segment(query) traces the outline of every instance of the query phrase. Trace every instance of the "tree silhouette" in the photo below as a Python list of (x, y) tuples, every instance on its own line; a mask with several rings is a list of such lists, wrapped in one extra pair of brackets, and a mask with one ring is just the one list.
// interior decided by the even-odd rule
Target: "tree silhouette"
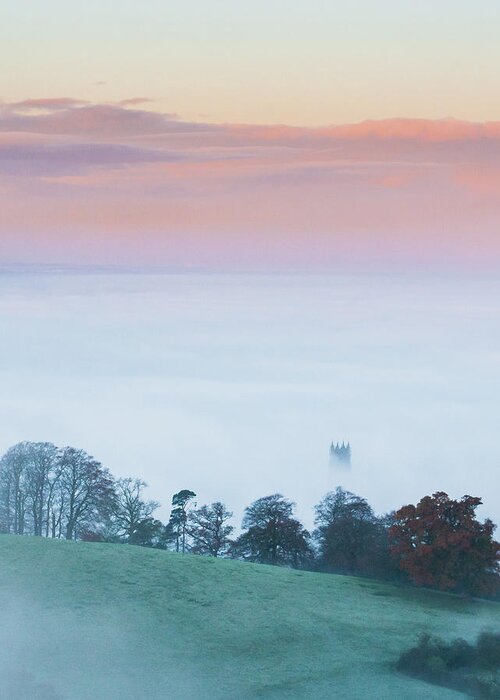
[(159, 506), (158, 502), (151, 500), (144, 500), (143, 491), (148, 485), (140, 479), (126, 478), (120, 478), (115, 483), (115, 497), (112, 509), (113, 528), (118, 536), (130, 544), (139, 544), (149, 540), (147, 534), (154, 531), (152, 514)]
[(305, 530), (300, 522), (293, 517), (294, 504), (286, 499), (280, 493), (258, 499), (245, 510), (242, 528), (246, 531), (236, 540), (233, 550), (235, 555), (248, 560), (267, 564), (299, 566), (306, 562), (312, 553), (309, 544), (309, 533)]
[(365, 499), (338, 486), (335, 491), (329, 492), (315, 508), (316, 514), (315, 524), (317, 528), (313, 534), (318, 550), (318, 567), (323, 570), (351, 574), (381, 576), (394, 576), (394, 565), (389, 555), (387, 531), (384, 520), (376, 517), (371, 507)]
[(220, 502), (216, 502), (209, 505), (204, 505), (198, 509), (191, 511), (188, 515), (188, 533), (192, 541), (190, 552), (197, 554), (203, 554), (216, 557), (226, 555), (230, 543), (229, 539), (234, 527), (226, 523), (233, 516), (232, 512), (228, 511), (225, 505)]
[(175, 542), (175, 546), (177, 553), (182, 549), (183, 554), (186, 550), (187, 520), (187, 509), (189, 504), (196, 495), (192, 490), (184, 489), (175, 494), (172, 498), (172, 509), (169, 522), (167, 526), (168, 530), (172, 535)]

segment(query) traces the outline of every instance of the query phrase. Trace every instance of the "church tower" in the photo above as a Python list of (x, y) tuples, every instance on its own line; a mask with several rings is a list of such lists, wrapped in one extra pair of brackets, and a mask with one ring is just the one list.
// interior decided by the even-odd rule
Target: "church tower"
[(334, 465), (351, 466), (351, 447), (348, 441), (346, 445), (343, 440), (342, 444), (338, 443), (338, 441), (335, 445), (332, 441), (330, 448), (330, 464)]

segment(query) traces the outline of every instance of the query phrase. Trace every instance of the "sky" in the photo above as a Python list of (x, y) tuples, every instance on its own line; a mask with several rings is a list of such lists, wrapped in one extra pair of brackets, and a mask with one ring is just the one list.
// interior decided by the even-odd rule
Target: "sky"
[(0, 35), (2, 74), (1, 92), (4, 99), (17, 101), (29, 97), (57, 97), (69, 95), (98, 102), (145, 95), (157, 101), (160, 111), (178, 113), (183, 120), (216, 122), (279, 123), (307, 126), (393, 117), (456, 118), (474, 120), (497, 120), (500, 103), (498, 84), (500, 9), (497, 0), (440, 0), (434, 3), (421, 0), (353, 0), (347, 3), (328, 0), (256, 0), (250, 3), (231, 0), (149, 0), (141, 4), (133, 0), (91, 0), (78, 4), (57, 0), (32, 0), (28, 3), (3, 1)]
[[(10, 342), (1, 346), (3, 448), (23, 438), (73, 444), (92, 452), (117, 474), (145, 476), (159, 501), (177, 487), (201, 488), (206, 499), (224, 497), (241, 512), (244, 498), (282, 489), (309, 509), (330, 483), (323, 456), (330, 440), (352, 439), (355, 461), (351, 488), (370, 498), (379, 512), (439, 487), (461, 496), (466, 491), (495, 494), (498, 462), (495, 384), (498, 373), (498, 272), (500, 260), (500, 3), (496, 0), (354, 0), (350, 2), (307, 0), (166, 0), (4, 1), (0, 14), (0, 332)], [(86, 277), (53, 272), (85, 265)], [(188, 274), (155, 277), (158, 269)], [(487, 513), (499, 514), (492, 498)], [(120, 268), (114, 277), (101, 271)]]
[(160, 1), (104, 0), (76, 4), (55, 0), (33, 0), (29, 3), (3, 3), (0, 27), (1, 100), (0, 105), (0, 263), (45, 263), (159, 266), (194, 269), (322, 270), (336, 268), (497, 268), (500, 256), (498, 225), (500, 210), (500, 89), (497, 67), (500, 63), (500, 6), (496, 0), (421, 2), (405, 0), (359, 0), (349, 3), (297, 0), (244, 3), (225, 0)]

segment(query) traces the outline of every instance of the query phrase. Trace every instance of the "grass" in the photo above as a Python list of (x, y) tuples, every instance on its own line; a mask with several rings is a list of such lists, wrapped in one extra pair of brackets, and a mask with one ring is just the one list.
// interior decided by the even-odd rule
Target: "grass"
[(28, 537), (0, 536), (0, 604), (3, 612), (0, 639), (0, 681), (8, 682), (9, 674), (31, 672), (39, 683), (51, 683), (60, 698), (67, 700), (152, 700), (185, 699), (229, 700), (267, 698), (272, 700), (365, 698), (418, 700), (464, 698), (461, 693), (434, 686), (396, 672), (395, 664), (402, 651), (412, 646), (422, 631), (448, 639), (462, 637), (472, 641), (481, 629), (500, 630), (500, 605), (488, 602), (468, 601), (448, 595), (342, 576), (326, 575), (156, 551), (130, 546), (49, 541)]

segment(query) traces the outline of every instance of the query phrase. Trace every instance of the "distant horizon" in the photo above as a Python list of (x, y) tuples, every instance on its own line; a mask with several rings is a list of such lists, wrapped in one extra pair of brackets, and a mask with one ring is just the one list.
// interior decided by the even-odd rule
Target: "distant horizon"
[(262, 277), (275, 276), (282, 277), (287, 276), (322, 277), (339, 276), (352, 278), (375, 277), (407, 277), (437, 279), (480, 278), (487, 279), (500, 277), (500, 272), (496, 266), (477, 268), (461, 265), (443, 267), (426, 265), (420, 267), (401, 265), (397, 267), (369, 266), (357, 265), (322, 268), (280, 267), (212, 267), (153, 265), (154, 264), (138, 265), (123, 263), (87, 263), (43, 261), (39, 262), (7, 261), (0, 261), (0, 273), (27, 273), (31, 272), (52, 273), (126, 274), (165, 275), (220, 275), (251, 276)]

